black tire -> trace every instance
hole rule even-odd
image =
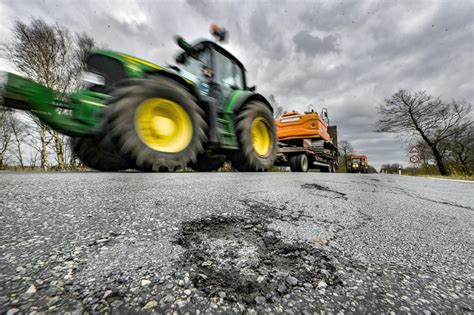
[[[107,172],[118,171],[133,168],[128,161],[122,158],[119,151],[115,148],[107,136],[89,136],[85,137],[71,137],[71,146],[74,153],[85,165],[94,169]]]
[[[223,166],[223,165],[225,161],[224,159],[214,158],[203,155],[199,155],[196,162],[191,163],[190,166],[193,170],[200,172],[207,172],[216,171]]]
[[[307,172],[309,163],[308,159],[306,155],[307,154],[298,154],[290,157],[289,162],[291,171],[294,172]]]
[[[139,170],[147,172],[154,171],[173,171],[179,166],[185,167],[188,163],[196,161],[198,154],[203,151],[203,144],[206,140],[205,132],[207,125],[203,117],[205,113],[197,104],[193,96],[175,81],[161,77],[153,77],[148,79],[130,80],[118,85],[115,90],[111,93],[112,97],[108,107],[105,112],[106,121],[110,136],[115,145],[126,158]],[[146,100],[153,98],[161,98],[174,103],[188,115],[191,123],[192,133],[190,140],[185,148],[177,152],[165,152],[154,149],[146,144],[140,137],[135,126],[135,114],[140,105]]]
[[[328,166],[321,166],[320,168],[320,172],[323,173],[329,173],[330,171],[330,167]]]
[[[237,115],[236,114],[235,124],[237,136],[240,148],[239,150],[231,153],[229,157],[234,168],[239,171],[244,172],[262,171],[270,169],[272,167],[276,157],[277,149],[277,138],[273,115],[270,109],[264,103],[257,101],[251,101],[243,107]],[[253,148],[251,132],[252,124],[256,118],[261,118],[262,120],[267,126],[270,133],[271,143],[267,154],[260,156]]]

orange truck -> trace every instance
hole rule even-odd
[[[368,173],[368,159],[367,155],[351,155],[350,166],[349,164],[348,170],[352,173]]]
[[[310,110],[302,114],[296,111],[284,113],[281,117],[275,120],[279,145],[279,149],[275,165],[280,166],[289,166],[292,172],[305,172],[311,169],[318,169],[322,172],[336,172],[338,168],[337,158],[338,154],[337,147],[337,125],[330,126],[327,112],[324,108],[320,114]]]

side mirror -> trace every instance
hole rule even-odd
[[[255,85],[253,86],[248,87],[248,90],[252,92],[256,91],[256,86]]]
[[[186,51],[187,50],[192,46],[182,37],[178,35],[175,35],[175,40],[179,47]]]

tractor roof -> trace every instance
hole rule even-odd
[[[212,46],[213,48],[232,60],[240,67],[244,70],[246,70],[244,66],[237,57],[236,57],[227,50],[215,42],[210,40],[203,39],[196,41],[196,42],[193,46],[198,44],[202,44],[208,46]]]

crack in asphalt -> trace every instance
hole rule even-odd
[[[306,189],[315,189],[320,191],[324,191],[331,192],[339,196],[339,198],[341,198],[347,200],[347,194],[331,189],[329,187],[321,185],[314,183],[306,183],[301,185],[301,188]]]
[[[447,201],[437,200],[425,197],[420,196],[419,194],[415,194],[410,192],[403,188],[399,187],[390,187],[398,190],[408,196],[417,199],[419,199],[435,203],[447,205],[464,209],[473,211],[474,209],[473,207],[466,206]]]

